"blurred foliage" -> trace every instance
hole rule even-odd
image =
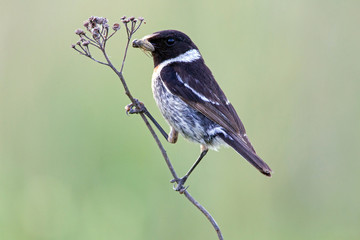
[[[188,181],[190,191],[213,215],[222,229],[225,239],[360,239],[359,149],[360,139],[360,60],[359,1],[352,0],[236,1],[109,1],[100,3],[95,1],[1,1],[0,66],[0,239],[52,240],[73,239],[216,239],[216,234],[203,216],[181,196],[174,192],[169,181],[171,176],[151,136],[138,116],[126,116],[123,107],[129,102],[116,76],[112,71],[81,56],[69,47],[78,39],[73,32],[91,15],[106,16],[111,23],[118,22],[122,15],[144,16],[147,22],[138,33],[138,37],[160,30],[173,28],[186,32],[196,43],[216,78],[237,110],[257,151],[269,164],[276,173],[269,179],[260,174],[231,149],[227,148],[209,154]],[[130,49],[125,68],[125,77],[135,97],[140,98],[165,127],[152,98],[150,83],[153,61],[139,50]],[[185,173],[199,153],[198,146],[181,138],[176,145],[164,144],[179,174]],[[113,61],[120,64],[125,38],[117,36],[110,41],[109,52]]]

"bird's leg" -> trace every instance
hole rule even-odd
[[[125,107],[126,113],[129,114],[133,114],[144,113],[153,123],[164,137],[166,140],[170,142],[168,134],[166,133],[160,125],[153,117],[148,111],[142,102],[141,102],[136,99],[135,100],[136,104],[132,103],[126,106]],[[172,134],[172,131],[171,130],[170,135]],[[177,133],[176,136],[177,138]],[[175,139],[175,141],[174,144],[176,141]]]
[[[178,191],[181,193],[182,193],[188,188],[183,186],[185,183],[189,176],[196,167],[207,153],[208,152],[208,148],[204,145],[201,145],[201,153],[197,160],[196,161],[185,175],[185,176],[180,179],[174,179],[171,181],[172,183],[176,182],[177,186],[175,187],[174,185],[174,190]]]
[[[168,142],[171,143],[175,144],[177,141],[178,137],[178,133],[172,126],[171,129],[167,139]]]

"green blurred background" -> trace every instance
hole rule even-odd
[[[217,239],[214,231],[205,218],[182,196],[173,191],[170,182],[171,176],[151,136],[139,116],[125,116],[124,107],[129,102],[118,79],[112,71],[81,56],[69,47],[78,40],[74,32],[91,15],[108,17],[110,23],[118,22],[122,15],[144,16],[147,22],[137,33],[138,38],[158,30],[177,29],[186,32],[199,47],[209,67],[238,112],[259,155],[263,157],[276,173],[272,178],[265,178],[231,149],[225,147],[218,152],[211,151],[188,181],[190,193],[212,213],[222,229],[225,239],[360,239],[360,163],[359,159],[360,137],[360,46],[360,1],[311,0],[277,1],[159,1],[7,1],[1,0],[0,65],[0,240],[125,239]],[[135,49],[130,49],[124,73],[134,96],[142,100],[164,127],[168,128],[153,101],[151,90],[152,59]],[[198,155],[200,147],[181,138],[176,145],[163,143],[179,175],[184,174]],[[113,61],[120,65],[125,39],[123,33],[110,41],[109,52]]]

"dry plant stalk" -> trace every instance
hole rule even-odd
[[[93,16],[83,23],[86,30],[78,29],[75,32],[80,38],[76,44],[72,44],[71,47],[80,54],[87,57],[100,64],[110,67],[117,75],[121,81],[125,91],[125,93],[129,98],[132,103],[127,106],[127,110],[135,108],[134,113],[138,113],[143,120],[158,146],[167,165],[174,179],[179,179],[163,146],[153,128],[150,124],[147,118],[147,116],[167,139],[167,135],[141,102],[132,96],[123,75],[123,71],[129,46],[131,42],[132,37],[144,22],[145,23],[144,18],[140,17],[139,18],[122,16],[121,21],[125,28],[127,36],[127,40],[120,70],[117,70],[109,58],[106,52],[106,45],[109,39],[113,37],[121,28],[121,24],[117,23],[114,23],[111,29],[106,18]],[[219,240],[223,240],[221,231],[215,220],[205,208],[191,196],[189,192],[186,189],[179,194],[184,194],[187,199],[202,212],[212,225],[216,232]],[[103,62],[94,58],[90,51],[91,46],[101,51],[104,57]]]

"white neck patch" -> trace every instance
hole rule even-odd
[[[201,58],[201,55],[197,49],[191,49],[193,50],[188,50],[188,51],[174,58],[169,59],[164,61],[158,65],[155,69],[156,72],[160,72],[162,69],[163,68],[168,65],[175,62],[185,62],[189,63],[197,60]]]

